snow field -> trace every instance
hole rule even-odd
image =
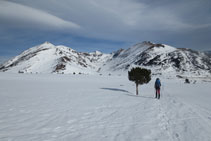
[[[181,140],[202,141],[207,141],[211,140],[211,98],[210,89],[211,83],[202,82],[194,84],[185,84],[179,80],[173,80],[161,79],[162,87],[160,100],[154,99],[154,91],[153,86],[155,78],[151,79],[150,84],[139,86],[139,96],[135,96],[135,84],[127,79],[127,76],[70,75],[40,74],[22,74],[0,73],[0,140],[3,141],[33,141],[84,140],[96,141],[127,140],[144,140],[177,141]]]

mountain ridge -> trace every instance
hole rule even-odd
[[[118,51],[114,55],[115,57],[107,64],[111,64],[105,69],[109,70],[111,69],[115,71],[116,70],[127,70],[133,68],[131,67],[139,66],[151,69],[154,72],[164,74],[170,74],[168,75],[175,74],[173,75],[181,74],[190,75],[188,74],[195,75],[210,75],[211,71],[211,60],[207,55],[202,52],[196,51],[190,49],[184,48],[176,48],[163,44],[156,44],[149,42],[142,42],[144,43],[134,45],[128,49],[124,50]]]
[[[0,66],[0,71],[4,71],[18,73],[62,73],[66,74],[77,73],[89,74],[100,73],[111,73],[126,72],[133,67],[138,66],[147,68],[151,69],[154,73],[152,74],[164,74],[175,75],[179,74],[192,75],[211,75],[211,60],[209,56],[205,53],[186,48],[176,48],[168,45],[162,44],[153,43],[149,41],[144,41],[144,42],[136,44],[127,49],[120,49],[110,54],[105,54],[101,52],[97,51],[89,53],[78,52],[68,47],[61,45],[56,46],[48,42],[39,45],[28,49],[19,55],[8,61]]]

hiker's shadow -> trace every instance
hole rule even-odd
[[[145,96],[135,95],[132,93],[128,91],[123,89],[113,88],[99,88],[105,90],[115,91],[124,92],[125,94],[125,95],[134,97],[147,98],[154,99],[154,97]]]

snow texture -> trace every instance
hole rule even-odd
[[[122,141],[127,140],[138,141],[142,140],[171,141],[211,141],[211,95],[210,91],[211,83],[203,81],[201,78],[194,78],[198,81],[194,84],[184,84],[184,79],[168,79],[160,78],[162,84],[160,100],[154,98],[154,90],[153,86],[156,78],[152,78],[151,82],[145,85],[139,86],[139,96],[135,96],[135,84],[129,81],[126,75],[117,76],[99,75],[83,75],[27,74],[23,74],[7,73],[0,73],[0,141],[68,141],[72,140],[77,141],[83,140],[92,141],[108,141],[117,140]],[[210,82],[210,77],[205,79]]]

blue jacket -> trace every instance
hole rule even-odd
[[[155,84],[155,89],[160,89],[161,85],[161,83],[159,79],[156,79]]]

